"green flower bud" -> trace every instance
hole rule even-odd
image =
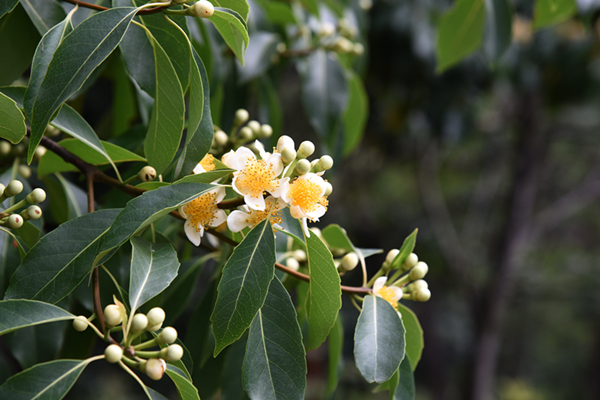
[[[282,43],[278,43],[276,47],[277,52],[280,54],[284,53],[287,49],[287,47],[285,43],[281,42]]]
[[[315,150],[315,145],[310,141],[303,141],[298,148],[297,157],[303,159],[313,154]]]
[[[7,197],[11,197],[16,195],[22,192],[23,188],[23,184],[19,181],[17,180],[12,180],[6,187],[4,191],[4,195]]]
[[[386,257],[385,262],[389,264],[390,265],[399,253],[400,251],[397,249],[393,249],[389,251]]]
[[[219,146],[224,146],[228,143],[229,139],[228,135],[223,131],[222,130],[218,130],[214,135],[214,139],[215,143]]]
[[[332,191],[333,191],[333,187],[330,183],[326,181],[325,184],[326,188],[324,196],[328,196],[331,195]]]
[[[410,280],[414,280],[421,279],[426,275],[428,271],[428,267],[426,263],[422,262],[418,262],[410,271],[409,276]]]
[[[80,315],[73,320],[72,324],[74,329],[77,331],[81,332],[86,330],[88,326],[87,319],[84,315]]]
[[[426,281],[422,279],[418,279],[405,287],[409,292],[414,292],[420,289],[427,289],[428,285]]]
[[[149,326],[153,326],[158,324],[162,324],[164,321],[166,316],[164,311],[162,308],[158,307],[153,307],[147,314],[148,324]]]
[[[297,162],[295,170],[299,175],[303,175],[309,172],[311,168],[310,162],[306,159],[302,159]]]
[[[328,156],[329,155],[325,155],[320,158],[319,163],[321,166],[323,170],[327,170],[331,169],[333,165],[333,161],[332,157]]]
[[[286,261],[286,266],[291,269],[295,271],[298,271],[300,265],[297,259],[292,257],[288,257]]]
[[[214,6],[209,1],[205,0],[200,0],[191,7],[189,8],[194,8],[194,12],[195,16],[202,18],[207,18],[211,17],[214,13]]]
[[[153,358],[148,360],[145,364],[145,372],[147,376],[154,380],[160,380],[162,377],[166,369],[166,362],[162,359]]]
[[[111,326],[113,327],[118,325],[121,324],[122,320],[121,311],[120,313],[119,307],[115,304],[110,304],[105,307],[104,311],[104,315],[106,324]]]
[[[183,354],[183,349],[180,345],[176,344],[172,344],[166,348],[167,352],[166,351],[165,360],[173,362],[178,361],[182,358]]]
[[[266,124],[262,124],[264,125],[261,125],[260,132],[258,133],[258,137],[261,138],[267,138],[273,135],[273,129],[270,125]]]
[[[283,135],[278,139],[276,148],[279,153],[281,153],[282,152],[284,148],[288,148],[295,149],[295,145],[294,140],[290,137],[286,135]]]
[[[239,131],[238,137],[243,141],[248,141],[252,139],[254,135],[252,129],[246,126],[246,127],[241,128],[240,133]]]
[[[35,188],[26,198],[28,204],[36,204],[45,201],[46,197],[46,193],[43,189],[39,188]]]
[[[159,342],[163,344],[170,344],[174,342],[177,338],[177,331],[172,327],[165,327],[157,337]]]
[[[18,229],[22,226],[24,221],[23,217],[18,214],[13,214],[9,216],[9,217],[6,224],[8,228],[14,229]]]
[[[344,37],[338,37],[335,41],[331,48],[334,51],[341,54],[346,54],[352,52],[352,51],[354,47],[353,43],[351,41]]]
[[[19,165],[18,170],[17,170],[20,176],[21,175],[24,179],[28,179],[31,175],[31,169],[26,165]]]
[[[119,345],[115,344],[110,344],[105,350],[105,358],[107,362],[112,363],[116,363],[120,361],[123,356],[123,350]]]
[[[343,257],[341,261],[340,266],[343,271],[350,271],[354,269],[358,264],[359,260],[358,256],[354,253],[353,252],[347,254]]]
[[[415,253],[411,253],[407,258],[404,263],[402,269],[406,271],[414,267],[418,262],[418,257]]]
[[[148,319],[145,314],[140,313],[136,314],[135,314],[131,323],[131,331],[134,332],[139,332],[143,330],[145,330],[148,325]]]
[[[249,114],[247,110],[243,109],[238,109],[235,114],[234,121],[234,125],[236,126],[240,126],[248,121],[249,117]]]
[[[255,120],[252,120],[247,123],[247,127],[251,129],[254,135],[259,135],[261,128],[261,126],[259,122]]]
[[[157,174],[156,170],[152,167],[150,166],[146,166],[142,168],[138,174],[138,178],[143,182],[150,182],[154,180],[156,178]]]
[[[12,148],[11,144],[8,142],[3,140],[1,141],[0,142],[0,156],[8,155],[11,152]]]
[[[332,23],[328,22],[323,22],[325,23],[322,23],[318,31],[318,36],[324,37],[328,37],[333,35],[335,32],[335,27]]]
[[[412,298],[413,300],[421,302],[425,302],[429,300],[431,296],[431,291],[427,288],[421,288],[412,293]]]
[[[292,161],[296,159],[296,152],[293,148],[289,147],[287,147],[282,150],[281,155],[282,160],[285,165],[289,165]]]

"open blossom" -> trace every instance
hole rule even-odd
[[[215,169],[214,158],[211,154],[206,154],[193,170],[193,174],[198,174],[211,171]]]
[[[205,229],[209,227],[217,227],[227,220],[227,216],[224,210],[219,209],[217,205],[225,196],[226,193],[224,188],[216,188],[202,195],[180,207],[179,212],[186,220],[184,227],[186,235],[191,242],[197,246],[199,245]]]
[[[243,210],[235,210],[230,213],[227,219],[227,225],[232,232],[238,232],[247,227],[252,228],[267,218],[270,211],[271,213],[270,221],[273,226],[273,224],[282,222],[281,210],[286,207],[286,203],[282,199],[270,196],[265,199],[266,206],[264,211],[255,210],[245,206],[240,207]]]
[[[375,282],[373,286],[373,295],[379,296],[385,300],[389,303],[397,310],[398,305],[398,301],[402,298],[403,294],[403,290],[401,288],[394,286],[389,287],[384,284],[388,281],[386,277],[379,277]]]
[[[298,177],[298,178],[290,183],[285,182],[281,197],[290,205],[290,213],[294,218],[301,219],[304,231],[307,236],[310,236],[307,226],[307,220],[316,221],[326,213],[328,202],[325,195],[326,191],[326,182],[319,176],[313,173],[308,173]]]
[[[266,153],[262,145],[257,141],[255,145],[259,151],[262,159],[257,159],[254,153],[248,147],[241,147],[234,152],[231,151],[222,157],[222,161],[229,167],[236,170],[232,183],[233,189],[238,193],[244,196],[244,200],[247,206],[252,209],[261,211],[265,211],[265,200],[263,196],[264,191],[275,197],[280,197],[282,183],[287,182],[288,178],[277,179],[283,170],[283,163],[281,159],[281,155],[277,153],[274,154]]]

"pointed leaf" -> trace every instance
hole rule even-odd
[[[143,27],[132,24],[123,38],[119,45],[120,50],[128,72],[139,87],[149,95],[154,97],[156,90],[155,68],[154,61],[154,50],[150,40]],[[126,0],[125,3],[131,3],[131,1]]]
[[[485,0],[486,16],[486,23],[483,47],[486,55],[492,62],[497,62],[511,44],[512,40],[512,26],[514,10],[512,4],[507,0]]]
[[[331,330],[328,339],[328,346],[329,366],[325,396],[328,398],[334,394],[338,385],[343,368],[343,355],[344,333],[343,324],[341,315],[339,313],[334,326]]]
[[[199,396],[198,391],[185,375],[185,373],[178,368],[168,363],[166,373],[171,379],[176,386],[179,397],[180,400],[200,400]]]
[[[340,225],[336,224],[331,224],[322,230],[322,234],[324,239],[327,243],[328,247],[336,249],[341,249],[347,252],[351,252],[355,250],[353,245]]]
[[[356,326],[354,352],[356,365],[363,376],[368,382],[378,382],[382,383],[390,379],[400,365],[405,353],[405,341],[404,337],[405,331],[400,317],[397,312],[387,301],[380,297],[367,294],[364,299],[363,307]]]
[[[392,269],[399,268],[403,264],[414,249],[415,246],[418,229],[415,229],[404,241],[397,255],[392,262],[391,267]]]
[[[252,400],[264,399],[274,400],[279,399],[303,399],[306,386],[306,366],[305,353],[300,328],[296,319],[295,309],[288,293],[276,276],[271,282],[266,299],[263,306],[256,315],[250,328],[244,361],[242,370],[244,387]]]
[[[32,161],[35,150],[41,139],[48,123],[58,108],[74,93],[80,88],[91,74],[112,52],[120,42],[136,12],[135,8],[113,8],[93,15],[81,23],[67,36],[63,40],[57,49],[48,67],[46,75],[40,87],[32,108],[31,121],[31,138],[28,153],[28,162]]]
[[[577,13],[577,4],[575,0],[536,0],[534,12],[534,21],[533,25],[535,30],[567,20]]]
[[[16,102],[4,94],[0,93],[0,137],[9,141],[14,144],[19,143],[27,133],[24,117],[23,115],[17,106]]]
[[[222,277],[218,287],[218,294],[211,320],[213,324],[213,331],[216,343],[214,353],[215,357],[227,346],[240,338],[252,322],[255,316],[264,303],[269,286],[274,275],[275,253],[275,246],[273,230],[269,221],[265,220],[252,229],[246,237],[236,248],[223,269]]]
[[[361,78],[353,72],[348,79],[348,104],[344,116],[344,129],[343,154],[348,155],[356,148],[362,139],[369,112],[369,100]]]
[[[172,281],[176,277],[180,265],[177,258],[177,254],[171,244],[165,243],[151,243],[140,237],[131,237],[132,251],[132,258],[130,272],[129,302],[133,313],[142,305],[163,291]]]
[[[12,11],[16,6],[19,2],[19,0],[3,0],[0,4],[0,18],[4,15]]]
[[[227,8],[232,10],[236,12],[246,21],[248,20],[248,16],[250,8],[248,2],[245,0],[214,0],[213,3],[216,6],[223,8]]]
[[[34,248],[32,248],[14,274],[5,295],[5,299],[14,299],[21,298],[41,300],[52,303],[56,303],[67,295],[81,282],[94,266],[94,262],[102,235],[108,230],[120,210],[116,209],[108,209],[94,212],[64,223],[43,237]]]
[[[416,392],[414,378],[413,373],[414,367],[412,367],[409,359],[405,357],[401,363],[398,371],[399,375],[399,380],[394,395],[393,400],[414,400]]]
[[[0,59],[0,86],[9,85],[11,84],[22,75],[24,71],[28,69],[31,63],[31,59],[34,53],[40,37],[27,14],[19,4],[10,13],[3,16],[0,26],[0,52],[3,56]]]
[[[59,307],[44,302],[29,300],[5,300],[0,302],[0,336],[15,330],[30,326],[59,321],[74,319],[76,316]]]
[[[244,65],[244,55],[249,42],[249,38],[245,22],[239,14],[229,9],[216,7],[213,15],[210,19],[225,41],[242,65]]]
[[[402,304],[398,302],[398,310],[402,316],[402,320],[406,330],[405,341],[406,339],[406,347],[405,349],[407,358],[410,360],[413,370],[416,368],[420,360],[424,345],[423,331],[417,317],[414,312]]]
[[[57,0],[21,0],[20,2],[38,31],[43,36],[48,30],[62,21],[65,17],[65,12]]]

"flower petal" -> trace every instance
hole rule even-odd
[[[266,160],[267,164],[269,164],[272,166],[271,169],[273,172],[275,176],[279,176],[283,170],[283,162],[281,158],[281,154],[277,153],[270,155]]]
[[[293,218],[299,219],[303,218],[307,218],[307,216],[303,211],[301,207],[296,205],[294,205],[290,207],[290,213]]]
[[[375,294],[376,295],[378,291],[382,289],[385,285],[387,281],[387,277],[379,277],[375,282],[373,286],[373,294]]]
[[[248,160],[251,159],[257,160],[255,154],[248,148],[243,146],[237,149],[233,157],[233,161],[232,162],[236,170],[242,170],[245,166]]]
[[[232,150],[230,150],[230,151],[226,153],[221,157],[221,161],[228,167],[232,169],[235,169],[233,163],[234,156],[235,152]]]
[[[265,209],[265,202],[264,198],[262,194],[260,194],[256,197],[254,197],[250,194],[245,194],[244,196],[244,200],[247,206],[252,209],[262,211],[266,210]]]
[[[210,223],[209,225],[212,227],[217,227],[219,226],[227,220],[227,215],[224,210],[218,209],[220,210],[217,210],[213,219]]]
[[[222,201],[226,194],[226,190],[224,187],[220,187],[216,189],[215,188],[214,193],[216,193],[215,202],[218,203]]]
[[[201,241],[201,232],[198,232],[195,227],[191,221],[187,221],[184,225],[184,230],[188,239],[190,240],[190,242],[196,246],[199,246]]]
[[[307,218],[301,218],[302,228],[306,237],[310,237],[310,230],[308,229],[307,222]]]
[[[202,165],[199,162],[196,167],[193,169],[193,173],[196,174],[198,174],[206,172]]]
[[[397,302],[402,298],[403,294],[403,290],[400,288],[396,286],[389,286],[388,288],[392,290],[394,293],[394,295],[392,299],[395,302]]]
[[[233,210],[227,218],[227,224],[229,229],[233,232],[239,232],[250,225],[246,222],[248,218],[248,214],[238,210]]]
[[[314,221],[318,221],[317,220],[324,215],[327,210],[323,205],[317,204],[315,207],[314,211],[308,212],[305,213],[307,217]]]

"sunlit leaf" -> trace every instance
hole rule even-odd
[[[244,55],[249,43],[249,38],[245,22],[239,14],[229,9],[216,7],[213,16],[209,19],[214,25],[242,65],[244,65]]]
[[[190,381],[188,380],[183,371],[178,368],[174,366],[169,364],[167,367],[166,373],[171,379],[175,385],[178,393],[181,400],[200,400],[198,393],[198,391]]]
[[[19,143],[27,133],[27,130],[23,114],[22,114],[14,100],[1,93],[0,94],[0,137],[9,141],[14,144]]]
[[[577,13],[577,4],[575,0],[536,0],[534,11],[533,25],[535,30],[567,20]]]
[[[369,108],[369,103],[367,94],[362,81],[358,75],[353,73],[348,80],[348,104],[344,116],[344,129],[343,154],[347,155],[351,153],[361,141],[364,131],[368,116]]]

